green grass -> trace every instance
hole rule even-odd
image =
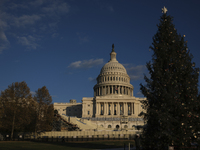
[[[125,142],[127,145],[129,142],[134,145],[134,141],[116,141],[116,140],[114,141],[100,141],[76,142],[65,142],[67,143],[56,142],[52,143],[48,142],[49,143],[39,142],[21,141],[4,141],[0,142],[0,150],[84,150],[99,149],[112,148],[116,148],[123,147]]]

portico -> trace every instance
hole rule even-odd
[[[130,117],[132,116],[133,118],[134,114],[134,102],[124,102],[120,101],[122,102],[97,102],[96,105],[96,117],[120,117],[122,115],[130,116]]]

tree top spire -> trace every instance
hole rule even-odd
[[[162,13],[166,14],[167,10],[168,11],[166,7],[164,5],[164,8],[162,8]]]

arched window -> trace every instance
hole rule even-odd
[[[120,78],[119,76],[119,80],[120,82]]]
[[[112,128],[112,126],[110,125],[108,125],[108,128]]]
[[[128,128],[128,126],[126,125],[124,125],[124,128]]]
[[[116,127],[118,130],[120,126],[118,125],[116,125]]]
[[[112,77],[110,77],[110,81],[112,81]]]

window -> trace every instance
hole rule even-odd
[[[116,115],[116,110],[114,110],[114,115]]]
[[[111,105],[109,103],[109,111],[108,115],[111,115],[111,111],[110,108],[111,110]]]
[[[125,124],[124,128],[128,128],[127,124],[126,126]]]
[[[121,105],[120,103],[120,115],[123,115],[122,103]]]
[[[103,104],[101,104],[101,115],[103,115]]]
[[[88,108],[90,106],[88,103]]]
[[[131,115],[131,108],[130,110],[131,107],[129,103],[128,106],[128,115]]]
[[[116,125],[116,127],[118,130],[120,126],[118,125]]]
[[[116,115],[116,103],[114,106],[114,115]]]
[[[88,111],[88,116],[90,113],[90,111]]]
[[[108,124],[108,128],[111,128],[113,126],[109,125]]]

